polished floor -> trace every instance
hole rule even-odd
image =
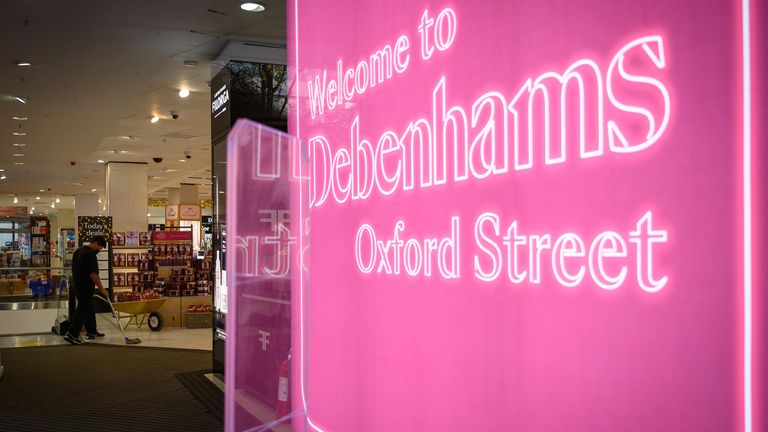
[[[205,350],[212,350],[212,330],[207,328],[203,329],[193,329],[166,327],[159,331],[151,331],[146,325],[139,329],[132,325],[126,329],[126,335],[130,338],[139,338],[142,343],[135,346]],[[49,333],[48,334],[13,336],[0,336],[0,349],[21,347],[65,345],[69,344],[59,336]],[[125,345],[125,339],[110,313],[97,314],[97,329],[106,335],[104,338],[89,340],[88,343],[116,345]]]

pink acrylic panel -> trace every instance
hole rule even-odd
[[[753,20],[749,2],[640,1],[434,2],[297,1],[289,2],[289,58],[293,73],[291,129],[307,150],[310,181],[296,192],[309,207],[301,219],[308,276],[294,286],[293,399],[306,418],[294,422],[295,430],[327,431],[702,431],[763,430],[760,376],[765,360],[752,352],[762,309],[752,302],[765,284],[754,269],[752,225],[759,220],[752,203],[759,187],[751,173],[766,166],[752,159],[754,119],[746,90],[750,75],[751,34],[743,31]]]

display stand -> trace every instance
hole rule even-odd
[[[200,271],[193,263],[192,232],[188,230],[173,230],[169,231],[156,231],[152,233],[152,255],[154,275],[154,289],[164,296],[169,298],[160,311],[165,319],[165,326],[186,326],[186,312],[189,306],[211,305],[211,297],[207,295],[210,282],[206,282],[201,285],[205,287],[205,292],[198,292],[198,281],[206,277],[203,273],[206,265],[201,265]]]

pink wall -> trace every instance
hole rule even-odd
[[[763,419],[765,343],[745,343],[745,325],[755,327],[755,341],[764,340],[765,275],[753,273],[754,320],[746,322],[745,236],[756,241],[754,260],[762,259],[764,200],[744,199],[743,73],[741,2],[583,1],[493,2],[363,2],[343,0],[290,2],[289,41],[294,76],[292,130],[309,150],[311,178],[298,201],[309,202],[308,277],[293,285],[293,406],[306,410],[306,420],[295,420],[296,430],[348,431],[501,430],[548,431],[715,431],[738,430],[768,430]],[[753,197],[760,196],[766,163],[762,130],[753,129]],[[391,72],[371,86],[371,56],[390,47]],[[743,208],[753,202],[754,236],[745,228]],[[744,352],[756,347],[751,369],[745,367]],[[344,76],[349,67],[356,82],[346,89]],[[755,387],[754,395],[744,398],[745,383]],[[561,94],[563,77],[573,77]]]

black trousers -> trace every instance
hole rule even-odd
[[[77,306],[74,315],[71,319],[71,327],[69,332],[73,337],[78,337],[84,324],[88,333],[96,333],[96,328],[95,313],[93,307],[94,287],[75,287],[75,295],[77,299]]]

